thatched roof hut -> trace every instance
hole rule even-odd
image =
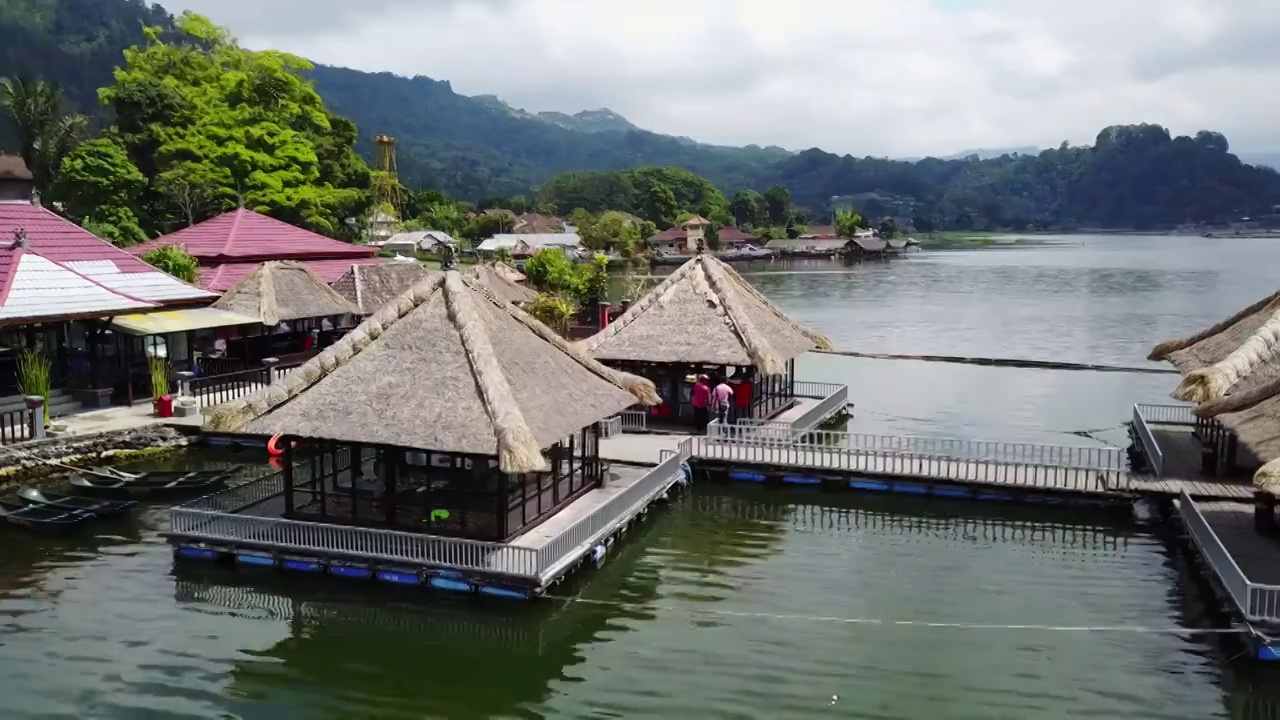
[[[515,283],[524,283],[527,277],[516,268],[507,263],[500,260],[494,260],[482,264],[491,268],[498,273],[504,276],[509,280]]]
[[[414,284],[428,275],[429,271],[416,262],[397,262],[378,265],[354,265],[336,281],[332,285],[333,289],[358,308],[361,315],[371,315],[388,302],[394,299]]]
[[[511,279],[509,274],[492,264],[485,263],[474,266],[470,272],[478,284],[486,288],[499,300],[505,303],[512,303],[519,304],[531,302],[539,297],[537,292]]]
[[[823,336],[791,320],[728,265],[709,254],[701,254],[688,261],[638,301],[601,332],[581,342],[591,357],[602,360],[745,366],[754,366],[767,375],[783,374],[786,362],[810,350],[830,350],[832,344]]]
[[[497,302],[472,279],[452,270],[422,280],[332,346],[278,382],[254,394],[218,407],[207,420],[211,429],[224,432],[279,433],[340,441],[497,456],[501,471],[514,473],[546,470],[547,463],[540,451],[567,436],[639,402],[653,405],[659,400],[651,382],[608,368],[578,352],[535,319],[513,305]]]
[[[1255,483],[1273,492],[1280,491],[1280,292],[1263,299],[1224,321],[1188,338],[1166,341],[1155,347],[1149,355],[1150,360],[1169,360],[1185,377],[1172,394],[1175,399],[1198,403],[1194,411],[1197,416],[1216,418],[1225,426],[1265,465],[1255,474]]]
[[[263,324],[273,326],[283,321],[360,313],[358,308],[317,277],[301,263],[290,261],[272,261],[260,264],[256,269],[226,292],[212,307],[241,315],[259,318]]]

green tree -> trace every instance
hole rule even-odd
[[[124,246],[136,244],[147,239],[134,209],[136,202],[147,186],[147,179],[130,160],[126,151],[113,134],[108,133],[80,145],[64,159],[54,195],[62,204],[67,215],[98,236]]]
[[[180,247],[176,245],[167,245],[148,251],[139,258],[146,263],[172,276],[189,283],[196,283],[198,264],[196,259],[187,253]]]
[[[885,219],[880,223],[877,234],[884,239],[893,239],[899,234],[900,230],[897,220],[891,217]]]
[[[849,210],[841,209],[836,212],[835,219],[835,227],[837,236],[843,238],[850,238],[854,237],[858,229],[862,226],[863,220],[861,216]]]
[[[561,250],[553,248],[542,248],[525,262],[524,272],[529,283],[542,291],[575,298],[582,296],[586,288],[584,273],[579,272],[572,261]]]
[[[43,81],[25,81],[21,79],[0,78],[0,110],[4,111],[5,123],[10,131],[17,139],[20,154],[34,177],[35,188],[43,196],[48,197],[60,170],[63,159],[80,143],[87,131],[88,119],[85,115],[64,113],[62,92],[57,85]]]
[[[344,219],[369,204],[370,173],[350,148],[356,137],[354,125],[329,113],[310,82],[301,75],[313,67],[303,59],[275,51],[248,51],[237,46],[228,33],[197,14],[185,13],[176,21],[180,42],[161,42],[159,29],[150,29],[146,46],[125,50],[123,66],[115,71],[115,83],[101,92],[102,101],[116,112],[119,135],[136,167],[162,183],[179,168],[186,181],[208,189],[212,207],[244,206],[331,236],[340,232]],[[156,231],[175,219],[174,212],[166,212],[159,185],[144,193],[145,223]]]
[[[654,182],[644,190],[644,198],[638,210],[641,217],[663,227],[672,227],[680,210],[672,190],[668,185]]]
[[[756,190],[749,188],[737,191],[730,204],[730,211],[738,227],[744,227],[756,228],[768,225],[770,220],[768,204],[763,196]]]
[[[792,200],[790,192],[783,185],[775,184],[769,187],[763,195],[766,205],[770,226],[785,226],[792,218]]]

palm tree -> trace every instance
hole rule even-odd
[[[45,195],[56,180],[63,158],[73,150],[85,136],[88,126],[88,119],[85,115],[64,113],[62,93],[58,86],[44,81],[31,82],[20,79],[0,78],[0,109],[4,111],[18,141],[21,155],[34,176],[36,190]]]

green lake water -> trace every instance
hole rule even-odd
[[[536,603],[483,602],[215,569],[174,569],[168,547],[155,535],[166,523],[163,507],[70,541],[0,533],[0,718],[241,718],[248,719],[565,717],[570,718],[1280,718],[1280,674],[1232,660],[1230,644],[1177,631],[1214,624],[1161,525],[1091,513],[728,486],[703,486],[661,511],[609,555],[608,561]],[[744,269],[754,283],[789,312],[825,331],[839,348],[859,351],[1012,357],[1139,366],[1156,340],[1192,332],[1275,290],[1267,275],[1280,254],[1268,241],[1076,237],[1066,246],[936,253],[849,269],[827,263],[774,264]],[[1170,375],[1023,370],[810,355],[799,363],[801,378],[847,382],[857,409],[853,429],[1077,444],[1126,441],[1121,425],[1135,401],[1160,401],[1175,384]]]

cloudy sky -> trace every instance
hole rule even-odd
[[[195,10],[228,27],[247,47],[284,49],[323,63],[448,80],[463,95],[493,94],[530,111],[611,108],[646,129],[724,144],[772,144],[794,149],[816,146],[843,154],[902,156],[949,153],[970,148],[1089,142],[1105,125],[1146,121],[1164,124],[1180,135],[1207,128],[1225,132],[1236,150],[1280,150],[1274,129],[1280,110],[1280,52],[1272,48],[1280,34],[1280,0],[718,0],[160,0],[170,11]]]

